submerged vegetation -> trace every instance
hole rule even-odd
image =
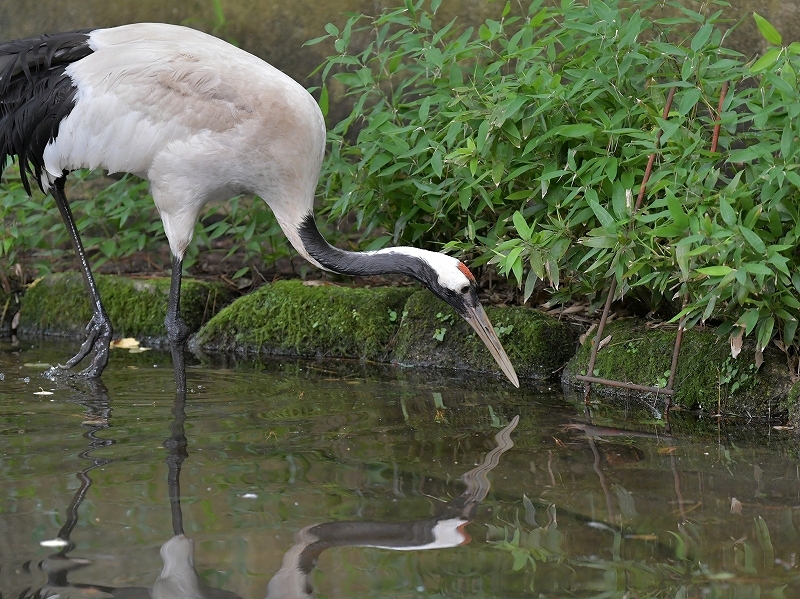
[[[755,61],[724,47],[733,24],[725,18],[725,3],[709,2],[697,13],[678,2],[566,1],[551,7],[538,0],[527,6],[506,4],[498,18],[469,29],[435,17],[442,0],[407,1],[376,16],[354,15],[308,44],[328,40],[336,50],[321,66],[320,104],[325,112],[330,94],[352,99],[352,113],[330,127],[330,148],[321,179],[322,208],[343,234],[359,236],[362,247],[372,249],[396,243],[460,252],[475,266],[498,271],[520,289],[520,299],[527,302],[534,292],[556,304],[579,301],[601,304],[612,278],[617,280],[617,295],[641,312],[676,319],[684,315],[688,326],[710,321],[736,345],[746,336],[757,344],[756,361],[771,340],[796,356],[800,282],[800,256],[794,251],[800,234],[798,153],[800,146],[799,42],[787,44],[773,26],[756,15],[757,25],[772,48]],[[165,238],[145,182],[126,176],[101,191],[74,195],[73,208],[95,266],[139,253],[165,254]],[[288,248],[271,213],[259,199],[243,197],[209,209],[199,222],[186,264],[191,267],[199,252],[213,249],[235,259],[234,279],[248,275],[249,264],[287,255]],[[28,199],[11,168],[0,183],[0,273],[23,261],[29,270],[44,273],[70,244],[50,197]],[[81,173],[75,188],[91,187],[94,174]],[[642,186],[651,155],[656,159],[646,186]],[[448,335],[446,322],[435,333],[440,342]]]

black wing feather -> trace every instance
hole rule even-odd
[[[74,106],[74,99],[77,91],[71,79],[65,72],[66,67],[92,53],[88,43],[89,31],[84,30],[17,40],[0,44],[0,170],[4,167],[9,157],[17,157],[20,163],[20,176],[27,193],[31,192],[28,173],[34,175],[40,187],[43,168],[43,152],[48,143],[57,136],[60,122],[67,117]]]

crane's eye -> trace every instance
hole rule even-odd
[[[469,285],[465,285],[460,290],[462,294],[466,294],[468,293],[470,289]]]

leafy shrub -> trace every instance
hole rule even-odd
[[[565,1],[555,8],[535,0],[522,15],[514,15],[508,3],[499,20],[488,20],[477,29],[459,29],[454,21],[440,26],[434,17],[441,0],[405,0],[404,7],[386,10],[378,17],[353,16],[340,28],[329,23],[325,39],[333,37],[336,51],[322,66],[324,108],[329,88],[342,88],[353,100],[353,111],[330,131],[331,152],[322,172],[330,215],[340,218],[354,210],[366,236],[381,229],[390,233],[373,240],[370,248],[398,241],[439,246],[473,255],[475,264],[493,263],[530,296],[539,280],[547,284],[555,301],[589,297],[599,301],[612,276],[618,280],[618,296],[634,296],[652,310],[687,316],[687,326],[711,319],[722,321],[721,333],[755,335],[760,352],[776,333],[786,347],[794,343],[799,309],[800,259],[794,250],[800,231],[798,153],[800,101],[796,80],[800,43],[782,47],[780,35],[763,18],[756,21],[773,48],[753,64],[724,46],[722,2],[704,4],[715,13],[704,15],[675,2]],[[658,157],[638,212],[635,203],[650,154]],[[668,118],[661,118],[670,87],[677,90]],[[710,152],[713,128],[721,122],[718,151]],[[717,106],[724,83],[731,82],[718,115]]]

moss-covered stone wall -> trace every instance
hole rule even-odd
[[[426,291],[419,291],[410,297],[405,307],[399,329],[394,358],[401,363],[492,372],[497,370],[494,359],[471,327],[446,304]],[[537,311],[522,307],[497,307],[487,306],[486,311],[517,373],[521,378],[538,379],[553,379],[574,353],[577,336],[567,325]]]
[[[306,287],[299,281],[283,281],[266,286],[232,303],[200,330],[192,343],[193,347],[204,352],[295,355],[320,357],[331,356],[397,362],[403,365],[459,369],[483,372],[497,372],[498,368],[487,348],[469,326],[446,304],[428,292],[411,288],[388,288],[366,289],[330,286]],[[529,379],[552,379],[574,352],[575,336],[568,326],[541,313],[527,308],[489,308],[487,312],[519,375]]]
[[[787,414],[789,410],[786,400],[792,384],[784,356],[772,347],[765,352],[765,362],[756,369],[753,345],[746,342],[738,358],[732,358],[728,341],[709,329],[691,329],[684,332],[676,373],[674,403],[679,406],[716,413],[758,416]],[[592,376],[645,385],[665,387],[669,376],[677,328],[648,328],[641,319],[630,318],[608,323],[602,337],[611,337],[598,352]],[[597,338],[590,336],[564,370],[562,381],[567,385],[577,388],[585,384],[575,379],[576,375],[586,375],[592,346]],[[593,392],[600,394],[627,395],[643,395],[623,389],[593,385]]]
[[[22,301],[18,331],[26,336],[42,334],[75,337],[82,337],[86,325],[92,317],[92,309],[82,275],[78,273],[59,273],[39,279],[27,289]],[[114,328],[115,337],[134,337],[157,345],[166,343],[165,319],[170,282],[168,278],[137,279],[98,274],[96,281],[104,305]],[[233,299],[233,292],[225,285],[185,278],[182,285],[181,314],[192,331],[196,330]]]
[[[192,345],[206,351],[234,352],[242,354],[324,356],[384,360],[391,354],[391,347],[405,302],[413,292],[414,288],[390,287],[373,289],[341,287],[333,285],[317,286],[305,286],[302,281],[288,280],[266,285],[239,299],[216,315],[198,334]]]

